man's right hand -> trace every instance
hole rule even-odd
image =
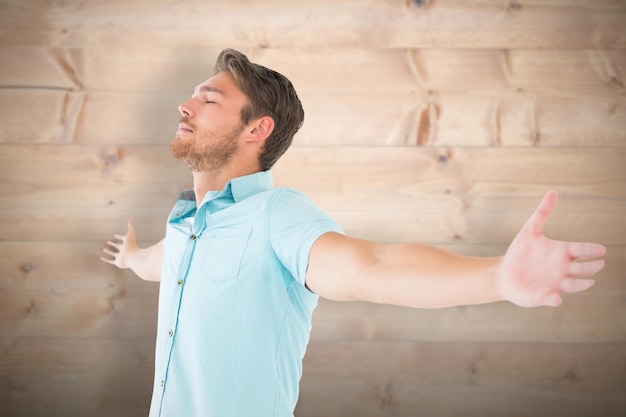
[[[114,265],[119,268],[123,269],[131,267],[133,255],[135,257],[140,249],[137,245],[135,231],[132,218],[128,220],[128,232],[124,235],[115,234],[114,237],[117,241],[108,241],[106,242],[109,247],[102,248],[104,253],[110,256],[110,258],[106,257],[99,258],[104,262]]]
[[[115,241],[106,241],[108,247],[103,248],[103,252],[109,256],[100,258],[103,262],[111,264],[122,269],[129,268],[142,279],[149,281],[160,281],[161,276],[163,252],[163,239],[156,244],[146,248],[140,248],[137,244],[136,235],[132,219],[129,219],[127,233],[124,235],[114,234]]]

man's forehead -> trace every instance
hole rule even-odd
[[[230,73],[226,72],[220,72],[211,77],[202,83],[196,86],[193,93],[210,92],[214,92],[225,96],[237,92],[241,93],[235,82],[234,77]]]

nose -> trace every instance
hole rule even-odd
[[[187,117],[193,117],[194,114],[192,104],[191,106],[192,99],[191,99],[181,103],[178,107],[178,109],[181,115]]]

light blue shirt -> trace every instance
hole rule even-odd
[[[164,245],[163,270],[160,287],[154,385],[150,417],[291,417],[297,401],[302,359],[309,339],[312,314],[319,298],[304,286],[310,248],[319,236],[330,231],[343,233],[339,225],[302,194],[288,188],[274,188],[270,170],[231,180],[221,191],[207,194],[197,210],[193,191],[182,193],[169,217]]]

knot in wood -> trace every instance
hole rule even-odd
[[[24,274],[28,274],[34,269],[34,265],[31,261],[23,263],[20,267],[20,271],[24,273]]]
[[[390,408],[393,407],[394,403],[394,381],[392,380],[388,382],[384,388],[384,394],[381,400],[380,407],[382,409]]]
[[[114,154],[107,154],[104,159],[105,166],[109,167],[113,167],[117,165],[118,161],[118,159],[116,155]]]
[[[569,368],[563,376],[563,379],[569,382],[575,383],[579,382],[583,380],[578,374],[575,368]]]
[[[509,2],[508,7],[509,11],[514,12],[521,10],[521,6],[518,2],[514,1],[510,1],[512,2]]]
[[[116,167],[122,159],[122,154],[120,148],[113,148],[115,149],[103,150],[101,156],[103,163],[104,169],[109,170]]]

